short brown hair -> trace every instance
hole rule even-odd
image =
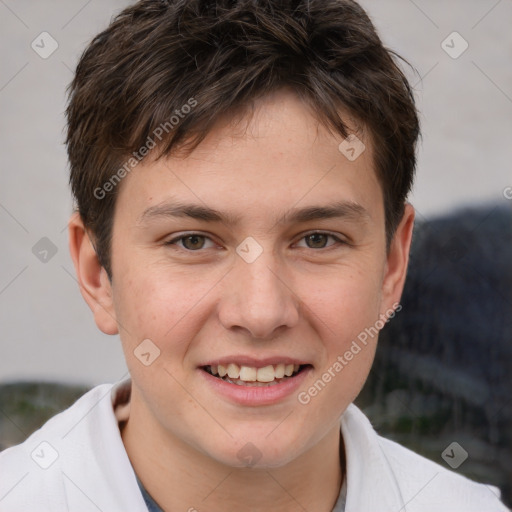
[[[367,129],[373,142],[376,173],[383,190],[388,245],[403,214],[405,201],[412,185],[416,160],[415,146],[419,133],[419,124],[411,88],[395,60],[395,54],[384,47],[366,13],[356,2],[348,0],[142,0],[122,11],[105,30],[95,37],[81,57],[69,89],[67,145],[70,167],[70,181],[80,215],[93,236],[98,257],[110,276],[110,241],[118,181],[128,173],[133,163],[141,158],[139,150],[147,146],[156,129],[163,132],[158,142],[159,156],[167,155],[179,145],[193,148],[206,136],[220,116],[243,110],[255,99],[283,87],[290,88],[311,107],[320,122],[335,133],[347,137],[348,131],[339,111],[346,111]],[[180,120],[172,124],[171,116]]]

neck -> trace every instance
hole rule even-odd
[[[174,510],[218,512],[228,510],[236,510],[240,512],[289,512],[299,510],[314,510],[318,512],[331,512],[337,500],[343,479],[344,469],[343,445],[340,441],[340,429],[338,424],[309,450],[284,466],[269,469],[235,468],[225,465],[200,452],[163,429],[148,425],[138,420],[141,416],[136,409],[136,401],[131,404],[131,415],[122,431],[122,439],[135,472],[148,492],[164,510]]]

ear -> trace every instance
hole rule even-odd
[[[406,203],[404,213],[401,221],[396,230],[388,251],[382,290],[381,315],[393,308],[393,305],[399,303],[402,293],[406,276],[414,224],[415,212],[411,204]]]
[[[69,241],[69,247],[81,293],[93,313],[95,321],[99,329],[106,334],[117,334],[118,330],[113,300],[111,283],[105,270],[100,263],[93,245],[79,214],[74,212],[68,225]]]

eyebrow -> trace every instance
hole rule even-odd
[[[207,222],[218,222],[233,226],[239,223],[242,218],[228,212],[224,213],[212,208],[198,204],[189,204],[171,201],[152,206],[145,210],[138,219],[137,224],[142,224],[160,218],[181,218],[186,217]],[[341,201],[330,204],[324,205],[316,205],[300,208],[294,208],[280,217],[274,224],[297,223],[303,223],[314,220],[337,218],[345,218],[350,221],[365,222],[371,219],[369,212],[360,204],[352,201]]]

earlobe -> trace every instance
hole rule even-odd
[[[117,334],[118,330],[113,300],[112,287],[105,269],[101,266],[94,247],[79,214],[74,212],[68,225],[69,241],[69,247],[81,293],[93,313],[95,321],[99,329],[106,334]]]
[[[389,249],[382,291],[382,314],[393,308],[393,304],[399,304],[405,281],[414,225],[415,211],[411,204],[407,203],[405,206],[404,214],[400,223],[396,230]]]

